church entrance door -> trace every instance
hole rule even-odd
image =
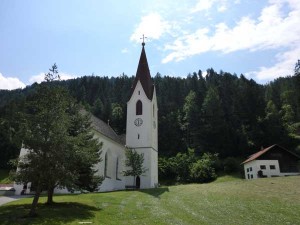
[[[139,189],[140,189],[140,177],[138,175],[136,178],[136,188]]]

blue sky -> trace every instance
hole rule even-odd
[[[243,74],[259,83],[265,83],[281,76],[292,75],[295,63],[300,57],[300,0],[200,0],[181,1],[169,0],[146,0],[142,1],[134,0],[121,1],[71,0],[0,0],[0,89],[12,89],[25,86],[43,80],[43,76],[54,63],[56,63],[62,78],[66,79],[94,74],[100,76],[118,76],[123,73],[130,76],[135,74],[141,49],[141,38],[144,33],[146,37],[146,51],[152,77],[158,72],[164,75],[186,77],[188,73],[200,70],[205,71],[211,67],[218,71],[222,70],[230,73]]]

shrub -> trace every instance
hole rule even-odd
[[[159,179],[162,180],[175,180],[176,176],[176,172],[175,174],[173,168],[173,164],[172,160],[165,158],[160,158],[159,156],[158,161],[158,171]]]
[[[159,172],[159,178],[165,180],[169,181],[173,179],[175,181],[183,183],[190,182],[200,182],[200,183],[212,181],[216,178],[216,166],[218,166],[220,161],[217,154],[206,153],[205,152],[201,158],[197,157],[193,149],[188,149],[188,153],[178,153],[175,157],[167,158],[159,158],[158,166]]]
[[[190,165],[198,160],[197,159],[196,157],[193,149],[188,149],[188,153],[179,153],[174,157],[170,158],[172,164],[172,168],[174,173],[177,174],[177,181],[182,182],[188,182],[190,179]]]
[[[191,165],[190,170],[190,175],[192,179],[192,181],[202,183],[209,182],[215,179],[216,179],[217,176],[215,172],[215,168],[213,166],[217,160],[217,156],[216,154],[214,155],[208,153],[204,153],[204,154],[201,158]]]

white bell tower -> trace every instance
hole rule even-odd
[[[137,178],[135,182],[133,182],[133,177],[129,178],[125,184],[130,185],[134,183],[141,188],[152,188],[157,186],[158,182],[158,134],[157,101],[155,87],[152,82],[144,46],[146,45],[143,40],[141,54],[135,79],[131,91],[131,96],[127,104],[126,142],[126,146],[135,150],[139,153],[144,153],[144,166],[147,170],[144,175]]]

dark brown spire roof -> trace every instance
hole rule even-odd
[[[154,86],[152,82],[149,68],[145,51],[144,46],[145,45],[143,42],[142,47],[143,45],[142,50],[138,66],[135,79],[133,85],[131,89],[131,96],[137,84],[137,83],[139,79],[145,92],[148,98],[148,99],[152,100]]]

